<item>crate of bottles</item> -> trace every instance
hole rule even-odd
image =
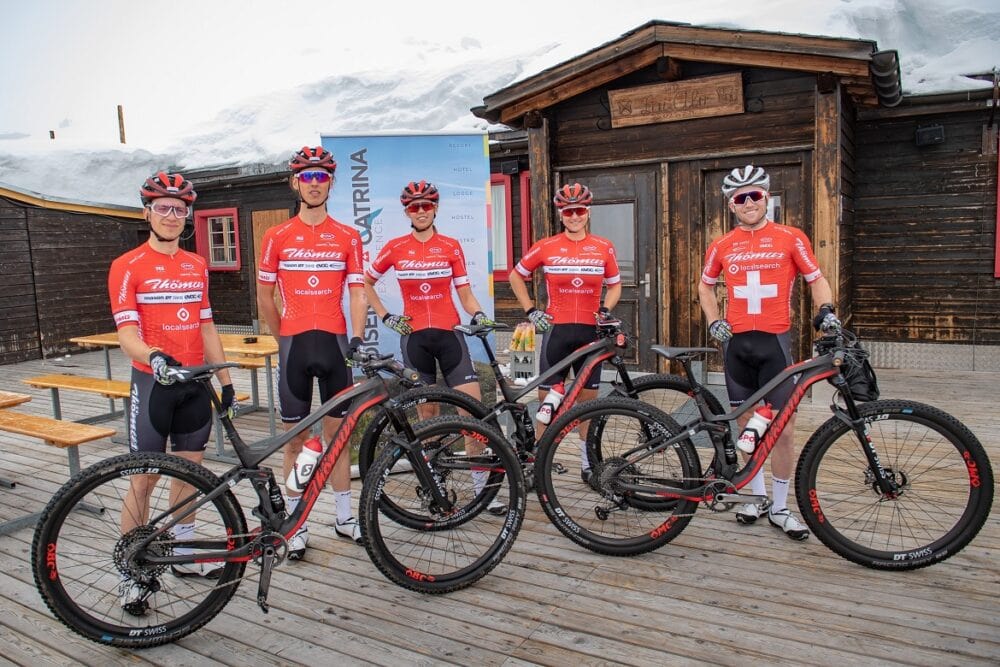
[[[535,348],[535,330],[533,325],[523,321],[515,327],[510,346],[510,375],[513,380],[522,379],[527,380],[538,375],[538,360]]]

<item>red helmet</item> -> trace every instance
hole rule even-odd
[[[295,154],[288,164],[289,169],[295,173],[308,169],[316,168],[326,170],[331,173],[335,172],[337,164],[330,152],[320,146],[312,148],[305,146]]]
[[[557,192],[553,199],[555,206],[560,210],[568,206],[590,206],[593,201],[593,195],[591,191],[587,186],[577,183],[573,183],[562,186]]]
[[[171,197],[180,199],[189,205],[193,204],[197,196],[192,184],[180,174],[168,174],[164,172],[160,172],[152,176],[148,177],[140,189],[140,194],[143,205],[147,205],[154,199],[165,197]]]
[[[413,182],[408,183],[403,189],[400,196],[400,201],[404,207],[415,201],[422,200],[430,201],[436,203],[439,201],[439,191],[435,185],[422,179],[419,183]]]

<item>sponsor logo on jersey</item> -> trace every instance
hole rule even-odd
[[[144,285],[151,290],[200,290],[204,289],[204,281],[200,280],[193,280],[185,281],[169,279],[151,279],[144,281]]]

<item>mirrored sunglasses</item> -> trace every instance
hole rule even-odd
[[[159,203],[155,203],[150,205],[151,210],[161,216],[166,217],[172,214],[177,218],[180,219],[186,218],[189,212],[189,207],[186,205],[170,205]]]
[[[326,171],[319,170],[317,171],[303,171],[298,173],[297,177],[300,181],[308,183],[320,183],[320,184],[329,182],[331,178],[331,174]]]
[[[754,202],[759,202],[766,196],[765,192],[758,190],[741,193],[736,195],[732,198],[733,203],[737,205],[742,205],[749,199]]]
[[[586,215],[590,211],[589,207],[571,207],[569,208],[565,208],[561,210],[561,215],[564,217],[582,217]]]
[[[410,204],[405,207],[405,209],[408,213],[412,213],[425,212],[433,210],[435,206],[432,202],[416,202]]]

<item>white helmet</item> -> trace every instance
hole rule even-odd
[[[769,191],[769,177],[763,168],[751,165],[747,165],[742,168],[735,168],[724,178],[722,186],[722,192],[727,199],[731,197],[737,189],[747,186],[757,186],[766,191]]]

